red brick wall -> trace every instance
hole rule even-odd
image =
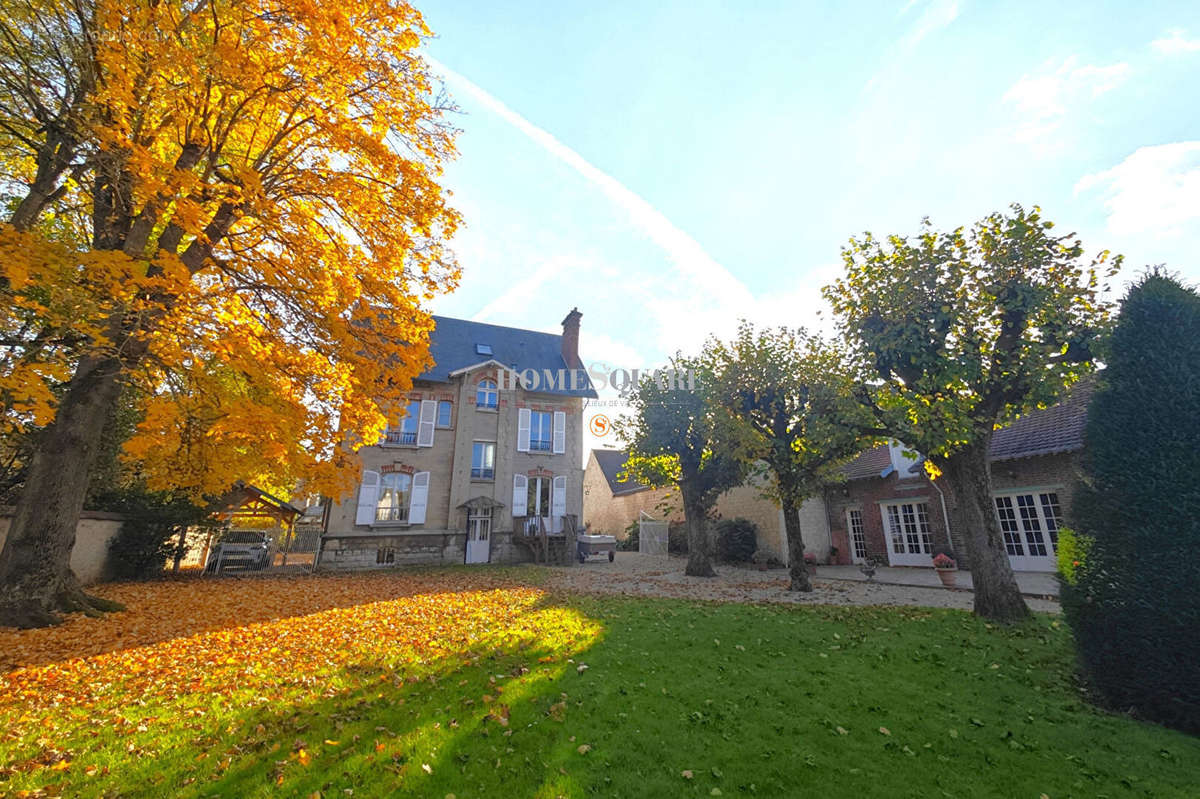
[[[841,486],[828,488],[825,496],[833,543],[839,550],[838,563],[851,563],[851,550],[848,531],[847,512],[854,507],[862,511],[864,531],[869,555],[883,563],[888,563],[887,549],[880,506],[881,502],[902,500],[927,502],[928,518],[933,538],[933,548],[947,548],[948,544],[938,494],[924,478],[898,480],[895,474],[885,478],[870,478],[851,481]]]
[[[953,531],[953,542],[947,540],[945,524],[939,494],[925,478],[898,480],[896,474],[885,478],[872,478],[856,480],[826,489],[825,499],[828,510],[833,545],[839,549],[839,563],[851,563],[849,535],[847,527],[847,511],[852,508],[861,508],[869,554],[886,563],[888,554],[879,502],[921,498],[928,504],[928,514],[935,550],[940,547],[952,549],[961,567],[969,568],[969,558],[964,541],[958,530]],[[1024,489],[1052,489],[1056,491],[1068,525],[1074,488],[1078,478],[1078,456],[1076,452],[995,462],[991,465],[994,491]],[[947,493],[947,509],[953,519],[954,508],[952,497]]]

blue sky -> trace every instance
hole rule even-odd
[[[1193,281],[1200,280],[1200,8],[1196,2],[973,3],[968,0],[899,0],[885,4],[749,2],[482,3],[433,1],[418,3],[438,37],[427,49],[462,110],[460,152],[445,178],[468,225],[454,243],[464,272],[459,291],[434,301],[436,313],[551,331],[573,305],[582,310],[584,359],[628,367],[657,365],[674,350],[696,351],[708,333],[727,334],[742,315],[776,324],[821,327],[819,289],[839,272],[839,249],[851,234],[913,232],[926,214],[941,228],[966,224],[1013,201],[1039,205],[1062,229],[1079,231],[1087,247],[1126,254],[1125,281],[1145,264],[1163,262]]]

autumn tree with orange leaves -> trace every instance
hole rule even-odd
[[[37,626],[54,623],[60,611],[98,612],[112,607],[82,591],[68,564],[76,526],[105,418],[127,397],[138,397],[140,423],[124,449],[151,488],[183,488],[197,497],[220,492],[235,480],[304,481],[310,488],[336,495],[350,487],[357,459],[338,442],[375,440],[428,359],[430,320],[421,303],[456,283],[458,271],[444,245],[459,221],[438,181],[443,161],[452,155],[454,131],[443,115],[449,109],[417,50],[429,32],[417,10],[397,0],[8,0],[0,11],[0,190],[8,218],[0,227],[0,435],[41,427],[0,562],[0,625]]]

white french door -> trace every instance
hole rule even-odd
[[[852,563],[865,563],[868,554],[865,533],[864,521],[861,509],[854,508],[847,511],[847,528],[850,544],[850,552]]]
[[[1056,546],[1062,515],[1057,493],[1052,490],[997,494],[994,499],[997,516],[1010,562],[1014,570],[1052,572],[1056,570]]]
[[[529,518],[540,517],[540,523],[548,533],[561,533],[563,529],[563,521],[562,516],[565,511],[559,506],[565,498],[555,495],[560,491],[565,491],[565,478],[537,477],[529,477],[528,482],[526,514]],[[535,522],[529,521],[531,531]],[[559,486],[554,485],[555,480],[559,482]]]
[[[925,502],[893,502],[881,504],[881,509],[889,562],[893,566],[909,566],[932,567],[932,534],[928,519],[928,508]]]

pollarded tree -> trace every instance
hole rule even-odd
[[[1027,410],[1053,403],[1069,385],[1094,368],[1095,346],[1110,324],[1111,306],[1101,298],[1100,271],[1113,275],[1121,261],[1105,251],[1088,260],[1075,234],[1056,235],[1038,210],[1013,205],[1009,214],[993,213],[969,228],[939,233],[926,220],[920,235],[879,240],[867,233],[844,248],[845,275],[824,291],[837,316],[839,329],[870,375],[865,397],[884,432],[923,453],[944,474],[955,501],[954,523],[966,544],[975,589],[974,612],[990,619],[1015,622],[1028,614],[1010,566],[993,506],[988,453],[994,430]]]
[[[1097,390],[1088,409],[1083,484],[1074,501],[1072,514],[1082,546],[1075,569],[1064,569],[1063,610],[1079,648],[1080,662],[1096,694],[1107,706],[1200,734],[1200,591],[1195,560],[1200,547],[1200,488],[1195,479],[1200,455],[1200,293],[1159,270],[1152,270],[1134,285],[1123,302]]]
[[[344,439],[374,441],[428,359],[429,318],[420,303],[456,282],[457,269],[443,245],[459,221],[437,181],[443,161],[453,153],[453,130],[443,119],[444,104],[417,49],[428,32],[418,12],[400,0],[183,0],[11,0],[0,9],[0,191],[12,214],[0,228],[0,422],[6,431],[41,426],[0,564],[0,624],[45,625],[61,610],[94,611],[103,604],[83,593],[68,566],[75,527],[103,424],[127,384],[141,388],[140,426],[128,445],[151,489],[175,487],[175,475],[186,474],[190,493],[219,492],[235,480],[305,481],[313,490],[337,496],[352,483],[356,459],[337,445]]]
[[[838,479],[837,468],[858,453],[865,440],[861,430],[872,422],[856,398],[854,374],[842,352],[819,337],[802,329],[777,328],[758,331],[744,321],[731,343],[711,341],[704,358],[714,379],[713,399],[727,411],[739,434],[736,438],[747,461],[765,464],[769,473],[768,494],[782,506],[788,546],[791,591],[812,591],[803,557],[805,548],[798,511],[805,500],[817,493],[824,484]]]
[[[634,480],[656,487],[674,486],[678,488],[687,527],[689,553],[685,573],[692,576],[715,577],[712,565],[712,542],[708,529],[709,515],[720,494],[739,484],[745,472],[743,462],[735,456],[726,436],[731,432],[710,400],[712,380],[702,370],[699,361],[676,357],[663,376],[644,378],[631,394],[632,416],[618,421],[618,433],[628,448],[627,471]],[[685,377],[691,369],[694,381]]]

